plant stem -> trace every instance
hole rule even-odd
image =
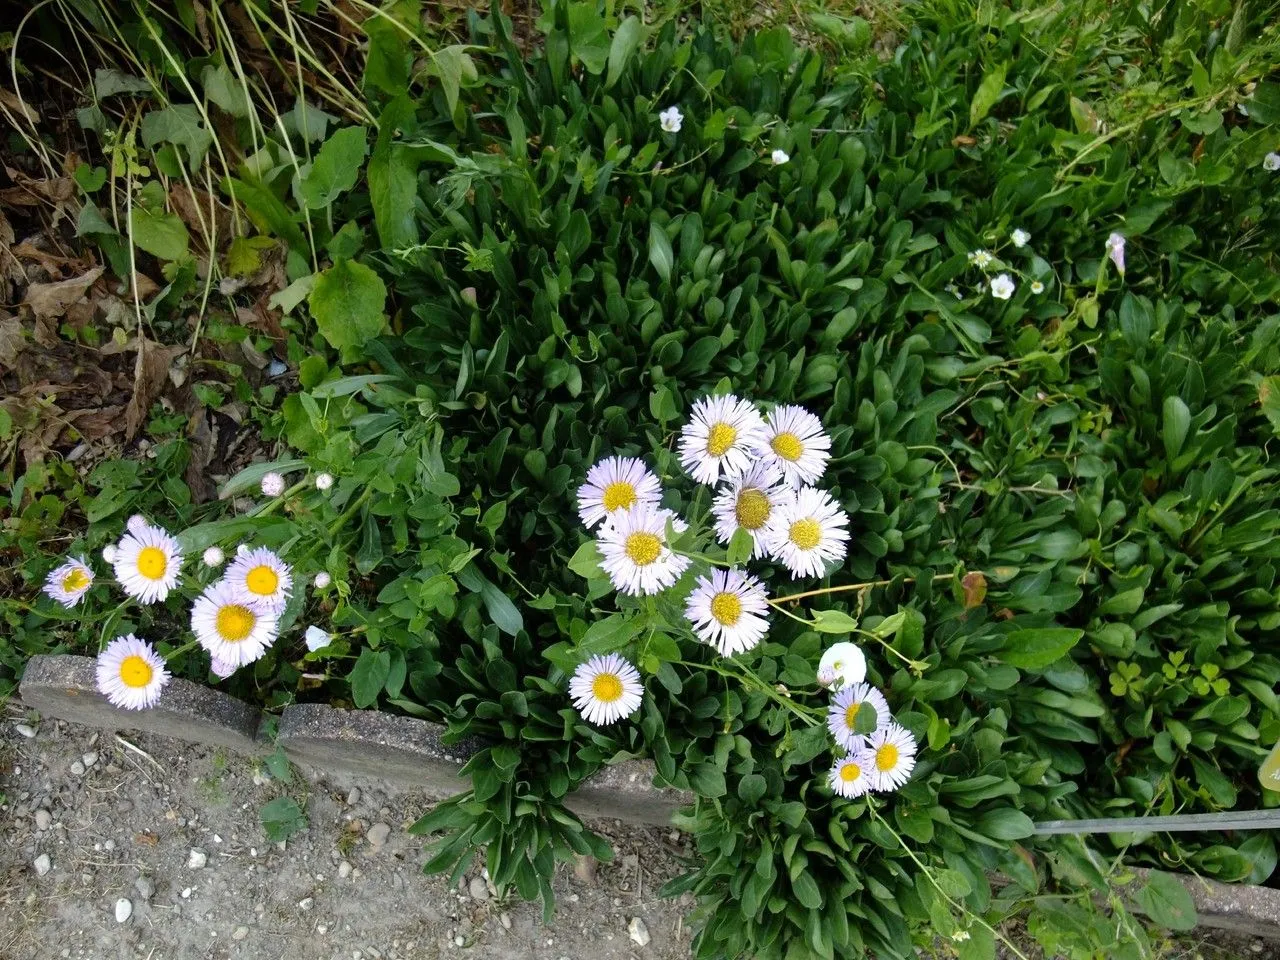
[[[853,584],[848,584],[797,593],[775,598],[771,603],[780,603],[804,599],[809,597],[825,595],[843,592],[868,590],[880,586],[888,586],[896,581],[892,579],[886,579]],[[954,573],[934,575],[931,579],[933,582],[955,578]],[[916,582],[918,578],[904,578],[899,582],[906,583]]]
[[[749,671],[742,673],[723,669],[713,664],[704,664],[682,660],[673,662],[678,665],[705,670],[742,682],[747,686],[753,686],[789,710],[810,726],[818,726],[824,721]]]

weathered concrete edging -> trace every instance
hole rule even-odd
[[[1250,884],[1231,885],[1204,878],[1178,874],[1170,874],[1181,883],[1191,896],[1196,909],[1198,926],[1217,928],[1252,936],[1280,940],[1280,889]],[[1152,871],[1144,868],[1134,868],[1134,872],[1144,883]]]
[[[287,706],[279,719],[276,740],[293,762],[321,773],[339,772],[417,789],[440,799],[466,790],[468,780],[458,772],[470,757],[486,745],[477,739],[446,746],[444,727],[428,721],[369,710],[349,711],[318,704],[299,704]],[[105,729],[134,729],[249,754],[269,752],[274,746],[262,732],[263,717],[257,709],[220,691],[175,678],[166,687],[156,707],[145,711],[126,711],[113,707],[96,689],[94,659],[85,657],[39,655],[29,660],[19,689],[23,702],[43,715]],[[678,810],[694,802],[692,793],[654,786],[655,769],[650,761],[630,760],[602,771],[566,800],[566,805],[587,819],[610,818],[636,823],[667,825]]]

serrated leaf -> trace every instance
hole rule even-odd
[[[364,127],[347,127],[337,131],[329,137],[321,147],[310,169],[302,179],[300,186],[300,193],[303,200],[310,209],[319,210],[326,208],[343,193],[351,189],[356,183],[368,149],[367,132]]]
[[[212,134],[203,124],[203,120],[197,107],[191,104],[180,104],[147,113],[141,121],[140,132],[144,144],[151,149],[162,143],[170,143],[185,148],[190,170],[194,172],[200,167],[213,140]]]
[[[372,269],[360,263],[340,259],[319,275],[308,297],[308,305],[321,333],[330,344],[338,349],[360,346],[381,333],[385,325],[384,309],[386,290],[384,283]]]
[[[201,74],[201,83],[207,97],[225,111],[235,117],[248,117],[252,108],[246,86],[224,65],[210,65],[205,66]]]

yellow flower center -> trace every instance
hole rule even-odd
[[[72,569],[63,579],[61,585],[64,592],[71,593],[79,591],[89,586],[91,581],[90,578],[83,569],[77,567]]]
[[[713,617],[724,626],[732,626],[736,624],[742,615],[742,604],[740,598],[731,592],[720,592],[713,597],[710,603],[710,611]]]
[[[119,669],[120,680],[127,686],[136,689],[145,687],[152,681],[154,670],[146,659],[139,655],[134,654],[126,657],[121,663]]]
[[[661,552],[662,542],[659,537],[651,533],[643,532],[637,532],[628,536],[625,546],[625,553],[630,560],[639,567],[648,566],[657,560]]]
[[[897,765],[899,760],[899,750],[893,743],[885,743],[876,750],[875,761],[877,768],[882,772],[887,772],[894,769]]]
[[[249,608],[240,605],[230,604],[221,608],[217,613],[216,626],[221,639],[228,642],[239,642],[244,640],[250,635],[256,624],[257,617]]]
[[[604,509],[609,512],[620,509],[628,509],[633,506],[637,499],[635,490],[631,483],[623,481],[617,481],[610,484],[605,488],[602,499]]]
[[[268,596],[273,594],[277,591],[279,584],[279,575],[268,565],[258,565],[247,572],[245,579],[245,583],[248,590],[253,593],[262,596]]]
[[[860,708],[862,704],[859,702],[853,702],[846,708],[845,715],[845,721],[847,728],[851,731],[855,730],[856,719]]]
[[[811,550],[819,545],[821,538],[821,529],[819,523],[810,517],[791,523],[789,534],[789,538],[792,543],[803,550]]]
[[[741,491],[738,497],[735,509],[735,514],[738,525],[745,529],[754,531],[760,529],[767,521],[771,512],[771,505],[769,499],[765,493],[757,489],[746,489]]]
[[[771,446],[774,453],[785,460],[793,462],[798,460],[804,452],[803,442],[793,433],[785,432],[777,435],[771,440]]]
[[[839,772],[840,779],[845,783],[851,783],[860,778],[862,772],[859,766],[855,763],[850,762],[843,764]]]
[[[705,451],[713,457],[722,457],[733,446],[737,439],[738,433],[737,428],[722,422],[714,424],[709,432]]]
[[[596,699],[605,703],[611,703],[620,699],[623,694],[623,684],[617,675],[609,673],[601,673],[592,681],[592,692]]]
[[[167,568],[167,557],[162,549],[152,546],[146,546],[139,552],[136,563],[137,572],[145,578],[151,580],[157,580],[163,577]]]

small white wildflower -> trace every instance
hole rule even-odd
[[[261,490],[264,495],[272,497],[279,496],[284,492],[285,486],[285,481],[282,475],[273,471],[266,474],[262,477],[261,484]]]
[[[1274,152],[1270,152],[1265,155],[1262,164],[1265,171],[1274,172],[1280,169],[1280,153]]]
[[[677,133],[681,130],[684,117],[677,106],[672,106],[660,112],[659,117],[661,128],[664,132],[673,133]]]
[[[322,472],[316,476],[314,481],[316,489],[323,492],[331,489],[334,483],[334,477],[330,474],[326,472]]]
[[[323,589],[329,586],[332,581],[329,573],[323,571],[316,574],[313,582],[315,589]]]
[[[331,635],[326,631],[319,627],[313,625],[307,627],[304,636],[305,643],[309,651],[314,652],[328,646],[332,641]]]
[[[1010,299],[1015,290],[1015,284],[1008,274],[1001,273],[990,280],[990,288],[992,295],[998,299],[1005,300]]]
[[[1044,292],[1045,286],[1040,280],[1035,280],[1030,283],[1030,289],[1032,293],[1038,295]]]
[[[1031,236],[1028,232],[1020,228],[1012,230],[1010,238],[1015,247],[1020,248],[1025,247],[1030,240]]]
[[[774,149],[771,154],[771,160],[774,165],[782,165],[788,163],[791,157],[783,149]]]
[[[962,294],[958,286],[953,283],[949,283],[944,287],[945,291],[952,294],[957,299],[962,299]]]
[[[118,550],[116,544],[107,544],[102,550],[101,555],[103,560],[109,564],[114,564]]]
[[[211,546],[203,552],[202,561],[205,566],[211,568],[215,568],[221,566],[225,559],[225,555],[222,549],[216,546]]]
[[[1106,240],[1106,252],[1123,278],[1125,274],[1125,237],[1117,232],[1112,232]]]
[[[978,249],[968,253],[968,260],[971,265],[976,266],[981,269],[986,269],[994,260],[993,255],[984,249]]]

